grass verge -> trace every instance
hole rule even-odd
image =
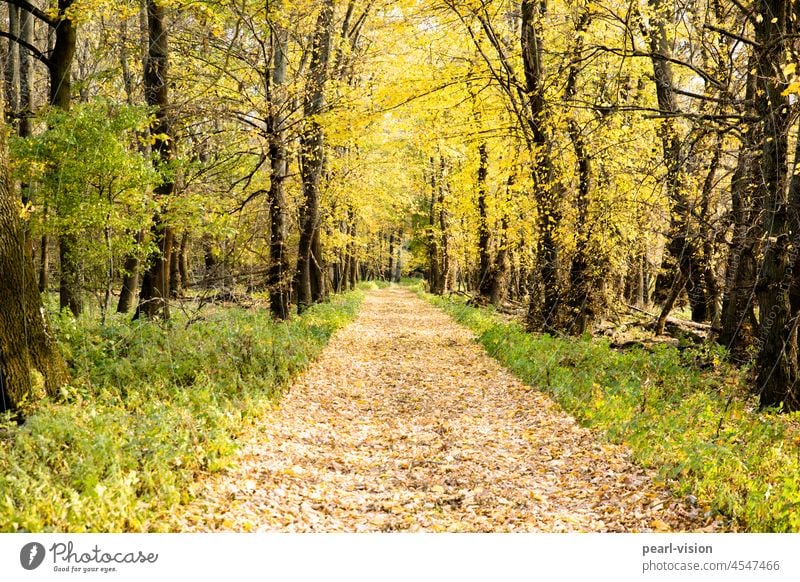
[[[267,310],[219,309],[188,326],[176,318],[168,330],[153,322],[130,322],[128,318],[115,318],[104,326],[92,321],[64,319],[56,322],[61,345],[72,368],[74,380],[59,402],[39,402],[22,426],[0,421],[0,531],[114,532],[127,531],[163,531],[174,506],[192,499],[195,478],[200,472],[221,470],[232,457],[237,436],[275,402],[286,384],[316,356],[334,332],[353,319],[364,295],[359,290],[314,307],[287,323],[274,323]]]
[[[521,325],[505,321],[490,310],[466,306],[462,300],[423,295],[473,331],[490,354],[521,379],[551,395],[569,413],[610,440],[627,444],[639,464],[657,468],[659,476],[678,496],[694,495],[708,512],[727,517],[733,529],[755,532],[800,532],[800,414],[786,415],[755,411],[755,400],[746,390],[746,374],[724,363],[724,351],[712,345],[681,350],[666,345],[651,351],[640,349],[614,351],[605,339],[576,339],[527,334]]]

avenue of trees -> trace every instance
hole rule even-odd
[[[800,410],[800,239],[799,5],[789,0],[118,0],[7,0],[0,3],[4,128],[0,154],[0,388],[3,410],[58,390],[69,374],[48,328],[44,306],[53,301],[77,318],[127,312],[131,318],[170,318],[170,305],[189,297],[264,292],[274,318],[283,319],[365,279],[399,280],[402,274],[423,275],[432,293],[465,292],[478,304],[523,305],[529,331],[583,335],[604,319],[633,307],[653,313],[653,330],[663,334],[669,314],[682,308],[739,362],[753,362],[752,389],[764,407]]]

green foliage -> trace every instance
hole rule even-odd
[[[138,140],[149,122],[146,109],[99,100],[91,103],[76,104],[70,111],[51,109],[41,120],[48,127],[39,134],[25,138],[12,138],[10,142],[11,161],[15,177],[24,183],[33,225],[38,231],[59,235],[72,235],[78,240],[78,247],[71,250],[81,261],[91,281],[100,281],[98,288],[105,287],[107,277],[120,274],[124,256],[136,250],[133,234],[148,222],[153,212],[151,189],[158,178],[149,159],[140,153]],[[137,249],[143,255],[146,249]]]
[[[657,469],[661,478],[679,495],[695,495],[707,511],[726,516],[750,532],[800,532],[800,416],[755,412],[753,397],[747,394],[744,375],[723,363],[724,349],[708,346],[682,350],[666,345],[653,350],[635,349],[621,352],[611,349],[607,341],[587,338],[578,340],[528,334],[519,324],[503,322],[488,309],[469,308],[461,301],[425,295],[432,302],[448,311],[455,319],[471,328],[489,353],[526,382],[552,395],[563,408],[584,424],[602,432],[609,440],[628,444],[638,462]]]
[[[114,319],[104,328],[93,322],[63,317],[56,321],[57,333],[76,380],[64,393],[64,403],[44,402],[22,427],[0,423],[0,531],[158,531],[167,529],[172,508],[192,498],[195,478],[200,472],[221,470],[230,460],[239,434],[274,404],[282,388],[318,354],[333,332],[354,317],[363,295],[356,291],[312,308],[288,323],[275,323],[266,310],[252,311],[236,308],[217,311],[201,321],[165,330],[155,323]]]

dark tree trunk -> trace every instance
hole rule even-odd
[[[355,214],[351,209],[350,228],[351,245],[352,250],[350,254],[350,289],[355,289],[358,284],[358,248],[356,245],[356,236],[358,232],[356,224]]]
[[[508,277],[510,266],[507,237],[508,225],[508,217],[505,213],[501,220],[501,227],[499,235],[499,247],[495,258],[494,267],[491,280],[492,286],[490,291],[489,300],[492,305],[499,306],[503,301],[506,295],[508,286]]]
[[[40,260],[39,267],[38,288],[40,293],[44,293],[48,290],[49,284],[49,243],[47,235],[42,235],[40,241]]]
[[[175,154],[174,134],[170,117],[170,105],[168,89],[168,58],[169,52],[165,8],[158,0],[147,0],[148,50],[144,65],[144,80],[146,103],[155,109],[155,121],[152,128],[152,147],[158,158],[156,162],[159,166],[167,166],[174,160]],[[139,301],[134,318],[144,317],[151,318],[159,316],[169,319],[170,273],[174,233],[172,228],[166,221],[166,208],[174,191],[174,180],[165,176],[164,180],[155,188],[154,193],[159,208],[154,217],[151,234],[157,250],[149,257],[143,277]]]
[[[489,157],[486,143],[482,142],[478,147],[479,161],[477,176],[477,202],[479,223],[478,228],[478,241],[479,261],[478,294],[482,300],[491,302],[492,293],[495,286],[496,270],[491,260],[490,247],[490,231],[488,222],[487,203],[487,185]]]
[[[569,288],[565,301],[568,318],[565,323],[567,331],[575,335],[581,335],[590,328],[596,317],[596,301],[594,296],[594,283],[591,268],[589,252],[589,200],[591,188],[592,172],[590,155],[579,122],[573,114],[567,118],[567,130],[576,156],[578,175],[578,186],[576,200],[577,216],[576,227],[576,251],[570,267]],[[567,101],[574,102],[577,94],[577,82],[579,69],[583,61],[583,41],[585,32],[590,23],[589,11],[582,14],[576,28],[575,43],[567,80],[565,95]]]
[[[314,231],[312,239],[311,252],[312,266],[310,270],[311,276],[312,303],[316,303],[325,300],[328,295],[328,287],[327,280],[325,276],[327,264],[324,261],[321,242],[321,231],[319,225]]]
[[[290,301],[291,279],[289,259],[286,246],[287,230],[286,189],[285,184],[288,174],[288,158],[286,142],[285,118],[287,96],[285,86],[287,79],[288,57],[288,31],[278,24],[270,22],[271,36],[272,64],[265,73],[265,82],[267,89],[267,125],[270,166],[270,186],[268,197],[270,220],[270,262],[266,282],[270,300],[270,311],[276,319],[285,320],[290,317]],[[279,1],[273,8],[277,9],[282,5]]]
[[[385,272],[385,279],[390,282],[394,282],[395,260],[395,247],[396,243],[395,232],[391,231],[389,235],[388,262],[388,266]]]
[[[755,3],[756,13],[764,16],[755,26],[757,47],[755,51],[759,88],[756,97],[756,111],[763,124],[761,157],[762,181],[758,186],[764,193],[763,229],[767,236],[762,272],[757,288],[760,316],[760,350],[756,363],[756,384],[762,407],[783,406],[785,411],[800,410],[800,369],[798,365],[797,318],[790,300],[790,290],[793,274],[793,255],[796,251],[800,229],[798,218],[799,201],[788,197],[787,178],[788,139],[791,105],[788,97],[783,95],[787,83],[782,80],[781,63],[788,44],[786,36],[790,25],[789,14],[792,4],[787,0],[760,0]]]
[[[309,73],[304,100],[304,111],[305,121],[300,140],[301,174],[303,185],[303,199],[300,223],[301,229],[297,270],[297,301],[299,313],[306,309],[315,301],[320,299],[324,293],[324,285],[319,240],[320,215],[319,202],[322,174],[324,165],[325,148],[323,129],[316,117],[325,110],[325,86],[327,81],[331,47],[334,4],[333,0],[326,0],[317,19],[309,67]]]
[[[726,278],[722,309],[721,330],[718,340],[720,344],[726,346],[736,359],[743,361],[747,359],[749,349],[753,344],[758,325],[754,308],[754,296],[757,268],[756,258],[759,253],[758,219],[764,202],[756,186],[761,180],[757,152],[761,139],[761,127],[751,123],[739,148],[737,163],[731,182],[731,192],[733,228],[732,243],[726,266]],[[754,113],[753,101],[756,90],[756,76],[749,72],[745,100],[748,113]],[[752,61],[747,68],[751,71],[756,65]]]
[[[721,294],[714,257],[717,238],[717,232],[710,224],[712,213],[711,209],[717,204],[713,197],[714,186],[722,155],[722,135],[717,134],[712,156],[703,185],[701,197],[701,217],[707,226],[704,230],[702,241],[702,251],[696,270],[700,273],[703,286],[703,296],[705,300],[703,313],[696,313],[693,309],[693,321],[699,322],[710,320],[717,326],[721,318],[719,305]]]
[[[74,316],[79,316],[82,312],[83,306],[80,293],[82,280],[80,264],[77,254],[77,238],[73,235],[64,235],[59,236],[59,255],[61,272],[59,290],[60,310],[69,309]]]
[[[501,304],[509,291],[509,282],[511,271],[511,260],[509,248],[508,236],[509,220],[508,209],[512,196],[511,190],[517,180],[514,174],[510,174],[507,180],[506,187],[504,211],[501,219],[497,254],[495,258],[492,286],[490,298],[490,302],[496,306]]]
[[[527,318],[528,330],[549,332],[556,330],[560,299],[558,282],[559,256],[556,233],[561,218],[559,206],[560,192],[557,185],[553,184],[550,135],[547,127],[548,115],[545,97],[543,58],[543,49],[540,32],[542,12],[546,3],[533,0],[523,0],[521,4],[521,45],[525,79],[527,104],[527,137],[529,141],[529,148],[534,155],[531,170],[532,182],[538,217],[538,239],[536,253],[540,291],[532,288]]]
[[[437,234],[436,218],[437,200],[437,184],[438,186],[436,165],[432,156],[430,162],[430,180],[431,194],[429,214],[428,247],[428,279],[430,292],[436,294],[441,294],[443,289],[440,262],[439,236]]]
[[[450,234],[449,231],[449,214],[445,205],[445,201],[447,190],[446,174],[447,170],[447,163],[443,155],[440,159],[440,170],[438,184],[438,195],[437,199],[438,217],[438,227],[441,234],[440,244],[441,252],[441,273],[439,295],[450,291],[453,287],[452,283],[454,274],[452,269],[449,245]]]
[[[76,46],[76,25],[65,15],[75,0],[58,0],[58,21],[54,29],[54,46],[49,58],[49,74],[50,78],[49,101],[51,105],[66,111],[71,107],[71,72]],[[60,275],[60,306],[61,310],[69,308],[75,316],[79,315],[82,309],[80,286],[79,262],[73,252],[76,241],[74,235],[59,235]]]
[[[345,276],[349,276],[350,289],[355,289],[358,283],[358,251],[356,243],[357,229],[355,214],[354,210],[350,210],[350,236],[351,240],[350,244],[349,261],[349,274]]]
[[[671,206],[668,239],[662,266],[656,281],[655,299],[670,305],[670,311],[680,291],[692,281],[692,266],[695,250],[689,239],[689,206],[686,196],[683,174],[683,163],[681,139],[674,119],[668,117],[662,122],[661,133],[663,157],[667,170],[665,181],[666,194]],[[664,0],[649,0],[649,5],[653,12],[652,27],[648,30],[658,107],[662,113],[669,116],[679,112],[674,90],[672,66],[669,60],[671,53],[666,24],[669,9]],[[669,311],[664,308],[658,322],[665,321]],[[657,324],[657,333],[663,333],[663,329]]]
[[[121,291],[117,309],[117,313],[128,313],[134,304],[135,297],[139,286],[139,276],[140,268],[138,256],[134,251],[126,256],[123,269],[124,271]],[[144,231],[140,231],[136,236],[136,246],[141,245],[144,239]]]
[[[214,247],[214,243],[210,235],[204,234],[202,238],[202,243],[204,262],[206,284],[213,278],[219,262]]]
[[[10,186],[7,169],[8,164],[4,130],[0,132],[0,412],[15,410],[23,400],[34,400],[47,395],[55,396],[68,378],[66,366],[48,329],[41,297],[36,286],[33,263],[25,248],[25,233],[19,218],[18,203]],[[37,392],[38,383],[33,379],[33,371],[44,379],[42,393]],[[3,111],[3,99],[0,91],[0,111]]]
[[[183,294],[183,290],[186,279],[184,278],[185,272],[184,255],[188,238],[188,232],[184,232],[179,240],[176,235],[173,240],[172,254],[170,264],[170,297],[177,298]]]

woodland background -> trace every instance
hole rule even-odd
[[[746,474],[765,491],[784,490],[778,516],[751,518],[763,529],[797,528],[797,415],[800,399],[797,323],[800,316],[800,194],[797,55],[800,6],[789,0],[521,0],[398,0],[198,1],[10,0],[0,2],[5,123],[0,202],[0,382],[3,409],[28,422],[56,402],[96,402],[101,384],[121,407],[148,373],[131,355],[179,344],[222,303],[261,308],[286,327],[254,314],[235,314],[267,333],[308,334],[318,346],[345,320],[334,305],[344,302],[352,317],[357,294],[329,302],[332,293],[354,290],[361,280],[399,281],[405,274],[424,278],[431,294],[469,297],[471,304],[519,318],[527,332],[555,338],[606,336],[607,357],[632,350],[637,357],[672,358],[714,375],[715,405],[707,410],[719,437],[733,409],[755,427],[770,422],[769,448],[781,442],[780,477]],[[276,391],[314,350],[272,352],[269,392]],[[736,484],[725,512],[742,515],[752,486]],[[199,381],[188,360],[177,374],[174,358],[167,369],[175,386]],[[237,395],[253,359],[248,359],[219,385]],[[18,527],[29,515],[8,495],[7,510]],[[307,330],[304,313],[336,322]],[[103,488],[102,471],[76,490]],[[645,371],[632,402],[648,398]],[[141,387],[142,406],[159,390]],[[749,444],[743,432],[733,431],[730,442]],[[773,453],[761,448],[752,455],[765,463]],[[5,439],[24,438],[10,424]],[[687,387],[668,398],[689,399]]]

